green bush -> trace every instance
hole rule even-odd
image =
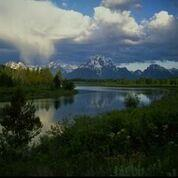
[[[7,160],[0,158],[0,175],[43,175],[72,176],[118,176],[122,175],[129,176],[158,176],[177,175],[178,171],[178,112],[177,108],[178,102],[178,93],[176,92],[164,97],[161,101],[156,101],[147,107],[127,109],[120,111],[115,111],[94,117],[84,116],[77,118],[69,122],[60,122],[48,133],[41,137],[41,141],[37,144],[29,147],[28,151],[23,151],[23,158],[16,156],[16,159],[10,159],[14,154],[10,152]]]
[[[21,88],[17,88],[14,92],[12,98],[10,102],[10,105],[5,106],[2,110],[1,112],[0,123],[2,127],[2,132],[1,137],[4,137],[4,143],[9,145],[10,147],[14,147],[16,148],[20,146],[26,145],[37,135],[38,135],[42,126],[41,122],[39,118],[35,116],[35,111],[36,111],[35,107],[31,102],[27,102],[25,98],[25,94],[23,90]]]
[[[137,95],[132,93],[131,93],[127,94],[127,96],[125,98],[124,102],[126,107],[129,108],[133,108],[137,107],[140,101]]]
[[[0,86],[5,87],[3,86],[7,87],[11,87],[15,85],[14,84],[12,77],[7,74],[3,72],[4,73],[0,73]]]
[[[73,90],[75,86],[74,87],[74,83],[70,81],[65,79],[63,82],[63,85],[64,89],[69,90]]]

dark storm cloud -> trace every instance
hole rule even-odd
[[[152,60],[161,60],[166,59],[178,61],[178,40],[178,21],[176,17],[166,11],[161,11],[153,14],[151,18],[140,22],[137,22],[131,11],[128,11],[128,8],[139,3],[137,0],[103,0],[100,6],[94,8],[94,13],[92,17],[86,16],[79,12],[72,11],[61,9],[48,1],[38,2],[34,0],[7,0],[0,0],[0,7],[5,9],[0,11],[0,39],[4,39],[0,41],[0,61],[8,59],[9,60],[22,57],[27,58],[28,61],[35,61],[35,63],[39,62],[39,59],[47,58],[46,62],[51,59],[59,59],[66,63],[82,63],[88,59],[91,56],[98,54],[113,58],[114,62],[119,63]]]

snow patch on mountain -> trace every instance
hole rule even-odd
[[[67,73],[71,72],[79,67],[77,65],[67,64],[61,64],[61,66]]]
[[[89,69],[94,71],[99,75],[101,75],[103,69],[105,68],[109,68],[115,70],[116,68],[111,59],[100,55],[95,55],[97,56],[92,56],[89,60],[89,61],[84,64],[81,65],[77,68],[82,69]]]
[[[15,69],[16,70],[20,68],[25,69],[35,70],[45,68],[49,68],[54,75],[57,71],[57,70],[61,70],[62,73],[67,73],[71,72],[79,67],[77,65],[67,64],[61,63],[57,61],[51,61],[47,64],[43,65],[28,65],[20,61],[18,62],[10,61],[6,63],[5,62],[5,66],[7,66],[11,68],[11,69]]]
[[[89,61],[86,63],[79,66],[79,68],[84,68],[97,69],[101,69],[105,67],[113,67],[114,65],[111,59],[110,58],[106,58],[103,56],[98,55],[96,56],[91,57]]]
[[[25,63],[19,62],[10,61],[8,62],[4,65],[13,69],[17,69],[21,68],[25,69],[29,68],[24,64]]]

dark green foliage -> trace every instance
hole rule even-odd
[[[63,88],[67,90],[73,90],[75,86],[74,87],[74,83],[70,81],[65,79],[63,82]]]
[[[178,136],[177,138],[178,130],[178,111],[176,106],[178,102],[178,96],[177,94],[173,96],[168,96],[171,98],[166,98],[162,101],[156,102],[149,107],[132,109],[118,112],[117,111],[93,118],[89,117],[81,117],[76,119],[74,124],[69,124],[62,132],[56,131],[60,134],[54,134],[54,138],[47,140],[50,142],[42,142],[42,147],[48,147],[49,153],[56,152],[58,156],[50,154],[49,160],[54,160],[55,164],[51,171],[52,171],[54,175],[128,175],[167,175],[173,172],[177,171],[178,157],[176,156],[178,153]],[[38,149],[42,149],[39,146]]]
[[[78,92],[75,90],[67,90],[63,88],[57,89],[53,87],[33,87],[35,86],[29,87],[25,86],[21,86],[25,92],[26,93],[27,99],[32,99],[49,98],[54,98],[62,96],[72,96]],[[16,88],[16,87],[11,88],[7,87],[0,87],[0,101],[8,101],[10,100],[13,93]]]
[[[28,87],[45,88],[56,89],[63,88],[67,90],[72,90],[74,89],[74,85],[71,81],[64,79],[60,70],[59,69],[54,77],[53,76],[49,68],[35,69],[32,70],[28,68],[26,69],[20,68],[15,70],[5,66],[2,67],[0,67],[0,87],[15,87],[21,85],[19,86]]]
[[[173,90],[160,101],[156,101],[147,107],[139,108],[131,108],[121,111],[115,111],[105,114],[93,117],[89,117],[85,116],[77,118],[70,122],[61,122],[52,127],[51,131],[42,137],[39,144],[30,147],[28,151],[22,151],[24,156],[18,157],[17,155],[13,161],[5,160],[0,157],[0,175],[19,175],[70,176],[70,175],[77,176],[160,176],[177,175],[178,171],[178,111],[177,107],[178,103],[178,92]],[[10,152],[8,159],[14,157],[13,152]]]
[[[3,72],[1,73],[0,74],[0,86],[10,87],[14,86],[14,83],[11,77],[5,73]]]
[[[12,95],[12,94],[16,87],[21,86],[25,92],[27,96],[28,99],[38,98],[42,98],[57,97],[67,95],[72,95],[76,92],[72,89],[70,90],[72,87],[71,83],[67,83],[66,88],[62,87],[63,82],[64,78],[59,70],[54,78],[53,76],[49,69],[47,68],[32,70],[28,68],[26,69],[20,68],[16,70],[10,68],[5,66],[1,66],[0,69],[0,101],[9,101],[9,100]]]
[[[53,81],[55,88],[61,88],[63,84],[63,79],[62,74],[60,70],[58,70],[58,71],[54,77]]]
[[[124,102],[126,107],[129,108],[136,108],[138,105],[140,101],[137,95],[132,93],[129,93],[125,98]]]
[[[54,79],[53,80],[55,88],[61,88],[62,86],[62,81],[58,75],[55,75]]]
[[[52,74],[48,68],[44,68],[39,70],[33,70],[20,68],[16,70],[3,66],[5,67],[0,68],[0,86],[4,86],[8,87],[21,85],[30,86],[51,86],[53,82],[53,78]]]
[[[35,112],[36,110],[32,102],[26,102],[24,91],[19,88],[18,88],[13,95],[13,96],[10,102],[10,105],[8,105],[4,108],[2,110],[1,114],[0,123],[3,128],[2,129],[2,136],[7,140],[5,140],[8,145],[15,147],[15,148],[20,146],[27,145],[31,140],[33,138],[40,133],[40,129],[42,125],[39,118],[35,116]]]
[[[91,85],[108,86],[121,86],[126,87],[124,86],[141,87],[160,87],[162,86],[167,87],[178,86],[178,78],[163,79],[159,79],[143,78],[139,78],[141,79],[131,80],[127,79],[107,80],[84,80],[80,79],[72,80],[74,82],[78,84],[87,85]]]
[[[73,90],[74,88],[74,83],[71,81],[63,78],[61,73],[59,70],[54,77],[53,81],[55,88],[62,88],[66,90]]]

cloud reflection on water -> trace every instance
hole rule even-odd
[[[77,95],[69,97],[63,97],[52,99],[35,99],[34,104],[37,110],[36,112],[36,116],[39,116],[43,124],[42,134],[49,130],[52,125],[59,121],[67,119],[71,119],[79,115],[90,115],[90,116],[114,110],[119,110],[124,108],[124,98],[129,92],[137,94],[140,99],[140,106],[149,105],[151,102],[156,100],[163,96],[163,92],[159,89],[142,89],[126,88],[94,87],[90,87],[76,87],[80,91]],[[0,103],[0,108],[4,107],[8,102],[4,103]]]

